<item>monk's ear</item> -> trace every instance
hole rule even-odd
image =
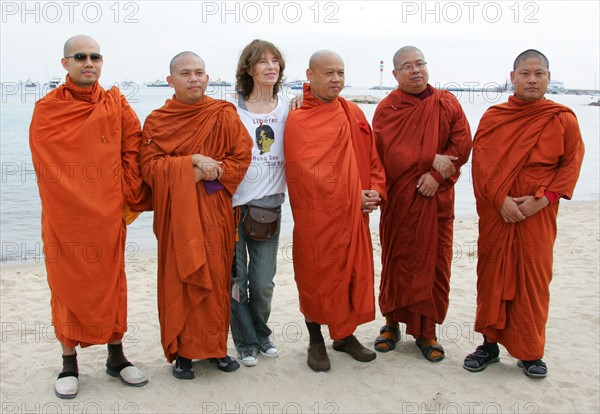
[[[552,72],[548,71],[548,81],[552,80],[551,79],[551,73]]]
[[[69,70],[68,63],[68,59],[63,57],[62,59],[61,57],[61,63],[64,69],[68,71]]]
[[[166,80],[170,87],[174,87],[173,82],[173,78],[170,74],[169,76],[167,76]]]
[[[515,72],[513,71],[510,72],[510,78],[512,84],[514,82]]]
[[[310,81],[312,81],[313,73],[311,69],[309,67],[306,71],[306,78]]]

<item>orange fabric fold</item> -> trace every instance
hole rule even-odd
[[[123,212],[128,209],[139,211],[151,209],[150,189],[142,180],[139,168],[140,124],[138,118],[115,86],[106,92],[97,82],[92,88],[82,88],[74,85],[67,75],[66,83],[37,101],[30,128],[30,146],[42,204],[42,235],[46,267],[51,291],[52,318],[57,338],[66,346],[101,344],[120,339],[126,330],[127,290],[124,266],[124,253],[126,230]]]
[[[299,294],[301,312],[309,319],[320,324],[328,324],[332,339],[339,339],[351,335],[358,325],[374,320],[374,274],[371,241],[367,215],[361,213],[361,190],[370,188],[378,191],[385,198],[385,176],[376,152],[370,126],[357,106],[339,97],[329,103],[319,101],[305,84],[303,107],[290,113],[286,126],[285,154],[287,183],[294,221],[293,242],[294,271]],[[355,147],[361,154],[356,156]]]
[[[475,329],[488,337],[489,341],[500,341],[515,358],[527,360],[542,358],[545,344],[545,325],[548,317],[549,287],[552,277],[553,246],[556,236],[556,222],[558,203],[549,205],[534,215],[518,223],[505,223],[499,212],[505,198],[532,195],[541,198],[546,190],[562,194],[564,198],[570,199],[578,178],[584,152],[584,147],[576,118],[570,109],[546,99],[529,102],[510,96],[509,102],[491,107],[481,119],[474,143],[473,166],[473,179],[479,219],[477,302]]]
[[[207,97],[198,103],[191,105],[180,103],[173,97],[161,108],[152,112],[145,121],[141,153],[143,177],[153,189],[154,217],[154,229],[158,242],[158,306],[162,343],[165,355],[170,362],[178,355],[193,359],[201,359],[226,356],[229,322],[230,272],[235,241],[235,229],[232,205],[232,195],[243,178],[250,162],[252,141],[237,114],[234,105]],[[206,193],[203,181],[195,182],[191,156],[198,153],[222,162],[223,174],[219,180],[224,188],[211,194]]]
[[[459,158],[455,163],[457,170],[468,160],[472,144],[470,129],[466,118],[456,98],[450,92],[437,90],[428,85],[431,95],[423,101],[398,89],[392,92],[378,105],[373,120],[377,149],[386,171],[388,199],[382,206],[380,225],[380,233],[382,248],[382,270],[379,297],[380,311],[385,315],[392,315],[396,321],[407,323],[407,332],[418,337],[422,335],[422,316],[442,324],[447,312],[449,296],[454,214],[454,186],[460,173],[441,181],[435,197],[426,197],[419,194],[416,187],[420,176],[433,170],[433,162],[436,154],[452,155]]]

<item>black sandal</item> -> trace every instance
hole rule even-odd
[[[415,342],[421,351],[424,358],[431,362],[438,362],[442,361],[445,357],[445,350],[441,344],[424,346],[425,338],[417,338]],[[434,351],[441,352],[442,356],[435,358],[431,357],[431,353]]]
[[[489,364],[499,362],[499,348],[494,352],[490,352],[485,345],[481,345],[477,347],[475,352],[470,354],[466,357],[464,361],[463,368],[471,372],[479,372],[484,370]]]
[[[528,376],[532,378],[546,378],[548,370],[545,362],[540,359],[529,361],[519,360],[517,363],[518,366],[523,369],[523,372]]]
[[[400,341],[400,333],[399,328],[394,326],[384,325],[380,330],[380,335],[384,334],[386,332],[392,333],[395,337],[395,339],[382,337],[382,336],[377,337],[374,343],[374,349],[379,352],[388,352],[393,350],[396,348],[396,344]],[[379,346],[382,344],[387,345],[387,348]]]

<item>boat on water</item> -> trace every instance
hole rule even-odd
[[[547,87],[547,93],[552,94],[556,94],[563,93],[565,92],[564,83],[560,81],[559,81],[554,80],[550,81]]]
[[[284,83],[284,86],[292,90],[302,90],[303,88],[303,84],[309,81],[299,80],[295,80],[288,82]]]
[[[24,86],[27,87],[34,88],[38,86],[38,82],[35,82],[28,78],[27,81],[24,82]]]
[[[208,86],[227,87],[232,86],[232,83],[226,81],[220,80],[222,79],[218,79],[214,81],[209,81]]]
[[[49,90],[53,89],[57,87],[62,83],[62,79],[60,78],[51,78],[45,85],[48,90]]]
[[[149,87],[168,87],[169,85],[166,81],[157,79],[157,80],[150,82],[146,83],[146,86]]]
[[[393,90],[397,88],[397,86],[390,86],[381,85],[377,86],[374,86],[368,89],[373,90]]]

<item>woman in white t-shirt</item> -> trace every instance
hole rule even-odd
[[[236,244],[234,268],[232,272],[231,327],[233,340],[241,363],[246,366],[256,366],[258,353],[271,358],[278,357],[279,351],[269,339],[272,332],[268,326],[274,285],[281,216],[281,205],[284,201],[286,188],[283,150],[284,128],[289,110],[289,101],[280,91],[285,64],[282,54],[272,43],[257,39],[248,44],[241,53],[236,73],[236,95],[228,95],[226,99],[235,105],[241,119],[254,141],[251,163],[242,182],[233,197],[233,208],[240,208],[242,219],[238,226],[239,239]],[[248,205],[271,209],[277,216],[276,232],[269,238],[264,240],[255,240],[245,233],[243,222],[247,217]]]

